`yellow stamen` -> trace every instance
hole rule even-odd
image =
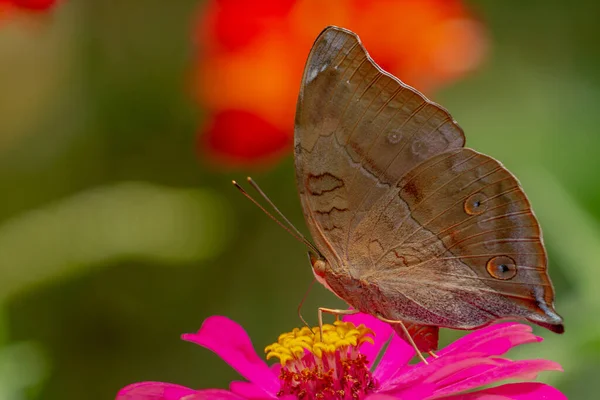
[[[331,354],[340,349],[350,347],[359,347],[365,342],[373,343],[374,332],[362,324],[357,327],[352,322],[339,321],[335,321],[333,325],[329,324],[323,324],[323,336],[322,341],[319,327],[314,327],[310,330],[308,327],[298,328],[294,328],[292,332],[283,333],[278,337],[278,341],[270,345],[265,348],[266,358],[269,359],[275,357],[279,359],[281,364],[285,365],[288,361],[301,359],[307,351],[320,358],[325,354]]]

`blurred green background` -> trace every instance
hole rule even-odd
[[[168,381],[194,387],[225,387],[237,374],[207,350],[179,340],[180,333],[196,331],[206,316],[224,314],[244,325],[259,351],[280,333],[300,324],[295,310],[313,277],[303,248],[233,189],[229,182],[251,173],[294,224],[305,230],[295,185],[291,155],[270,169],[225,173],[201,163],[194,149],[196,130],[202,115],[186,90],[193,56],[190,37],[199,1],[69,1],[59,5],[45,21],[11,21],[0,24],[0,399],[111,399],[123,385],[142,380]],[[472,1],[468,3],[484,22],[490,35],[490,53],[478,71],[435,94],[433,98],[447,107],[467,132],[469,146],[498,158],[519,177],[542,224],[550,257],[550,269],[557,293],[556,308],[566,319],[566,334],[561,336],[536,328],[546,341],[512,352],[512,356],[554,359],[562,364],[566,372],[543,375],[543,380],[557,386],[573,399],[595,399],[600,391],[600,200],[600,113],[597,109],[600,102],[600,2]],[[316,306],[341,306],[332,294],[315,287],[304,306],[304,316],[316,323]],[[443,341],[453,340],[457,333],[445,331]]]

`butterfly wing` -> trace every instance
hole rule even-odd
[[[546,256],[538,223],[523,192],[515,178],[496,160],[464,147],[464,133],[447,111],[377,67],[353,32],[330,26],[318,37],[308,58],[298,102],[295,129],[295,159],[299,192],[308,226],[315,241],[337,278],[329,283],[334,291],[356,308],[392,319],[401,319],[417,325],[432,325],[465,329],[474,328],[504,317],[523,317],[555,331],[562,331],[562,320],[553,309],[554,294],[546,269]]]
[[[451,149],[461,148],[464,144],[464,133],[445,109],[429,101],[422,95],[378,67],[369,56],[354,33],[337,27],[329,27],[322,32],[315,42],[307,60],[297,106],[295,126],[295,161],[298,188],[308,226],[317,245],[336,270],[348,264],[348,235],[378,199],[394,187],[401,177],[425,159]]]

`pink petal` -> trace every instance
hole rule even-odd
[[[505,353],[513,347],[522,344],[542,341],[540,337],[534,335],[530,326],[523,324],[511,322],[491,325],[473,332],[454,342],[437,353],[439,356],[466,351],[470,353],[477,353],[489,355],[500,355]]]
[[[374,362],[383,346],[389,339],[393,332],[392,328],[386,323],[372,316],[362,313],[352,315],[344,316],[342,320],[352,322],[357,326],[363,324],[374,332],[374,344],[367,343],[363,343],[360,348],[360,352],[365,355],[370,363]]]
[[[493,399],[502,400],[506,399],[515,400],[567,400],[567,397],[558,390],[550,386],[540,383],[526,382],[524,383],[518,383],[508,384],[471,393],[445,397],[446,399],[459,400],[489,400]]]
[[[429,359],[429,364],[426,365],[421,363],[414,365],[408,365],[403,368],[401,368],[386,381],[380,381],[380,392],[396,392],[400,390],[404,390],[408,387],[425,383],[434,383],[437,387],[444,386],[457,382],[456,377],[463,378],[472,376],[475,373],[480,373],[508,363],[513,363],[510,359],[483,357],[466,352],[434,359]],[[462,373],[465,377],[460,377]]]
[[[411,385],[398,390],[382,393],[382,395],[392,396],[392,398],[404,400],[420,400],[425,399],[431,397],[434,393],[435,389],[435,385],[431,384],[418,384],[416,385]],[[371,400],[370,396],[366,399]]]
[[[220,389],[208,389],[206,390],[201,390],[197,391],[193,394],[183,397],[179,400],[244,400],[244,398],[238,395],[226,390]]]
[[[499,358],[492,358],[487,365],[481,362],[473,363],[472,360],[467,359],[460,363],[456,363],[448,368],[443,368],[437,372],[438,376],[444,376],[439,378],[432,376],[430,377],[431,381],[435,381],[438,387],[447,386],[469,378],[470,377],[476,374],[482,374],[505,363],[512,363],[511,360]]]
[[[453,363],[448,364],[439,368],[434,372],[430,374],[426,377],[425,381],[434,382],[440,387],[450,385],[468,378],[476,374],[479,374],[495,368],[506,363],[511,363],[510,360],[499,358],[475,357],[469,357],[469,353],[464,353],[467,357],[461,360],[460,359]]]
[[[492,369],[486,369],[478,374],[474,374],[462,380],[452,384],[443,386],[436,391],[436,395],[447,395],[464,391],[493,383],[502,380],[512,378],[519,378],[523,377],[530,378],[541,371],[548,370],[562,371],[560,365],[554,362],[545,360],[521,360],[523,361],[505,362]],[[434,382],[434,377],[425,380],[424,382]]]
[[[244,398],[249,399],[272,399],[273,397],[269,396],[266,392],[259,387],[252,383],[243,381],[233,381],[230,385],[230,391]]]
[[[371,394],[366,397],[365,400],[397,400],[398,398],[399,397],[385,394]]]
[[[281,372],[281,364],[279,363],[275,363],[270,366],[270,369],[274,376],[280,377],[279,376]]]
[[[430,360],[428,365],[420,363],[415,365],[408,365],[403,368],[401,368],[386,381],[380,381],[380,387],[381,391],[385,392],[412,385],[429,377],[433,374],[447,366],[460,366],[462,362],[466,362],[470,363],[465,368],[470,366],[489,363],[491,362],[488,358],[476,357],[469,353],[462,353],[455,355],[450,355],[436,359]]]
[[[408,364],[408,363],[415,354],[413,347],[407,343],[397,335],[393,334],[392,338],[387,348],[375,370],[373,375],[380,383],[387,380],[402,367]]]
[[[214,352],[245,378],[264,390],[271,397],[275,397],[279,389],[279,384],[277,376],[273,374],[266,362],[257,355],[245,330],[237,323],[225,317],[219,316],[212,316],[204,321],[199,331],[194,334],[182,334],[182,339],[198,344]]]
[[[188,395],[196,393],[197,391],[183,386],[168,383],[147,381],[149,382],[145,382],[135,383],[127,386],[120,390],[117,395],[116,400],[179,400]]]

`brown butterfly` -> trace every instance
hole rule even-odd
[[[371,59],[355,33],[338,27],[328,27],[317,38],[308,57],[300,89],[295,124],[295,163],[298,188],[305,217],[317,249],[310,257],[314,272],[320,281],[356,310],[377,316],[393,324],[397,332],[422,352],[436,349],[439,327],[458,329],[475,329],[505,318],[524,319],[558,333],[564,332],[563,320],[554,310],[554,291],[547,272],[547,259],[538,222],[517,179],[495,159],[467,148],[463,131],[446,110],[382,69]]]

